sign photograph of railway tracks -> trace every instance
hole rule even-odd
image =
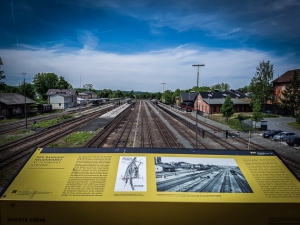
[[[119,162],[118,169],[115,187],[115,191],[146,191],[147,186],[146,185],[146,157],[129,157],[121,156]]]
[[[159,157],[155,157],[156,186],[158,192],[201,192],[224,193],[253,193],[252,189],[248,183],[239,167],[234,159],[228,158],[200,158],[178,157]]]

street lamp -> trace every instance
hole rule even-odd
[[[212,96],[212,94],[210,93],[208,94],[209,104],[208,117],[209,117],[211,111],[210,104],[210,99]]]
[[[24,98],[25,102],[24,100],[25,104],[24,106],[25,120],[25,127],[27,131],[27,117],[26,102],[26,95],[25,88],[26,90],[25,81],[25,75],[28,73],[23,72],[25,73],[21,73],[24,75]]]
[[[197,147],[197,143],[198,143],[197,139],[198,125],[198,121],[197,117],[198,113],[198,98],[199,92],[198,88],[199,78],[199,67],[201,66],[205,66],[205,64],[196,64],[191,66],[196,66],[198,67],[197,76],[197,88],[196,103],[196,149]]]

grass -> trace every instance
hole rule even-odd
[[[295,122],[290,122],[292,123],[288,123],[286,124],[296,129],[300,130],[300,124],[298,124]]]
[[[225,117],[223,117],[223,114],[218,114],[210,115],[209,118],[217,122],[227,125],[232,129],[243,131],[255,130],[256,129],[241,122],[243,121],[241,120],[250,119],[252,114],[251,112],[249,113],[235,113],[228,119],[228,123],[225,119]]]
[[[47,128],[54,125],[59,124],[61,121],[62,120],[66,119],[71,118],[74,116],[72,115],[63,115],[59,117],[54,119],[48,120],[46,120],[39,122],[36,124],[35,125],[33,124],[29,125],[32,127],[30,128],[34,128],[34,126],[37,128]]]
[[[9,134],[7,134],[0,136],[0,145],[6,144],[17,140],[21,138],[23,138],[31,134],[31,131],[29,130],[20,130],[22,129],[15,131]]]
[[[57,142],[52,143],[51,142],[49,146],[54,148],[55,147],[80,147],[95,134],[95,132],[85,131],[83,132],[77,132],[73,133]]]
[[[16,122],[22,120],[22,119],[2,119],[2,120],[0,120],[0,124],[2,124],[2,123]],[[23,118],[24,119],[24,118]]]

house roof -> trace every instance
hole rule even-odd
[[[89,94],[85,93],[78,93],[78,95],[87,96],[91,96]]]
[[[286,72],[271,82],[274,83],[289,83],[293,76],[295,70],[290,70]],[[296,70],[300,76],[300,69],[296,69]]]
[[[77,91],[74,89],[49,89],[47,93],[48,96],[52,96],[57,94],[63,96],[70,96],[77,95]]]
[[[197,95],[196,93],[180,93],[181,98],[183,102],[187,101],[191,101],[194,102]]]
[[[243,104],[248,105],[250,99],[247,98],[246,94],[240,92],[238,91],[233,90],[229,91],[225,91],[207,92],[199,92],[199,93],[203,100],[204,101],[208,104],[223,104],[227,95],[230,95],[232,100],[234,104]]]
[[[242,99],[247,98],[246,94],[240,92],[238,91],[233,90],[229,91],[223,91],[207,92],[199,92],[202,98],[208,98],[210,97],[212,99],[219,99],[226,98],[227,95],[230,95],[232,99]]]
[[[96,93],[92,91],[84,91],[83,93],[89,94],[93,94],[96,95]]]
[[[25,96],[20,94],[14,93],[0,93],[0,102],[7,105],[12,105],[25,104]],[[34,104],[35,102],[35,101],[27,97],[26,98],[26,104]]]

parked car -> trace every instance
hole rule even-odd
[[[273,135],[273,140],[276,141],[286,141],[288,139],[295,138],[293,137],[298,137],[298,135],[292,132],[282,132],[278,134],[274,136]]]
[[[272,131],[264,132],[263,134],[263,138],[268,138],[272,139],[274,135],[278,134],[284,131],[278,130],[270,130]]]
[[[289,146],[300,146],[300,137],[294,137],[296,138],[287,139],[286,142]]]

